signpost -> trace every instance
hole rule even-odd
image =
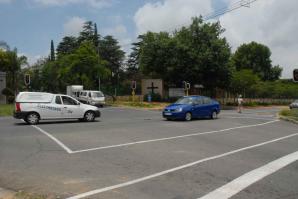
[[[136,88],[137,84],[136,86],[136,82],[134,79],[131,83],[132,95],[132,99],[134,103],[135,99],[135,92]]]

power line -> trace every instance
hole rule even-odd
[[[204,15],[203,18],[204,21],[207,21],[225,14],[241,8],[244,7],[250,7],[251,4],[257,1],[258,0],[239,0],[229,5],[229,7],[224,7],[219,9],[214,12]],[[181,27],[189,24],[190,23],[185,23],[178,26],[180,26]],[[125,44],[127,45],[123,45],[123,47],[131,45],[132,44]],[[170,29],[164,31],[173,31],[172,28]]]
[[[211,14],[206,14],[208,15],[203,16],[203,20],[206,21],[217,17],[233,11],[243,7],[250,7],[251,4],[257,1],[258,0],[243,0],[236,2],[230,5],[228,9],[221,9]]]

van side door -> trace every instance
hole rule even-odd
[[[38,103],[37,105],[37,109],[40,110],[39,114],[40,112],[41,119],[50,119],[61,118],[62,116],[62,104],[61,99],[59,95],[55,95],[57,96],[54,96],[51,103]]]
[[[82,118],[84,113],[83,112],[82,108],[80,107],[80,103],[76,100],[68,96],[66,96],[62,95],[61,97],[63,105],[62,114],[63,114],[63,118]]]

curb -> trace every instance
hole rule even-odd
[[[15,195],[15,192],[5,189],[0,187],[0,199],[13,199]]]
[[[298,121],[295,120],[288,117],[283,116],[279,115],[278,114],[279,119],[286,121],[291,122],[295,124],[298,124]]]

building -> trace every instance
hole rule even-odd
[[[0,104],[5,104],[6,102],[6,97],[3,95],[2,94],[3,89],[6,88],[6,74],[5,72],[1,72],[0,70]]]

